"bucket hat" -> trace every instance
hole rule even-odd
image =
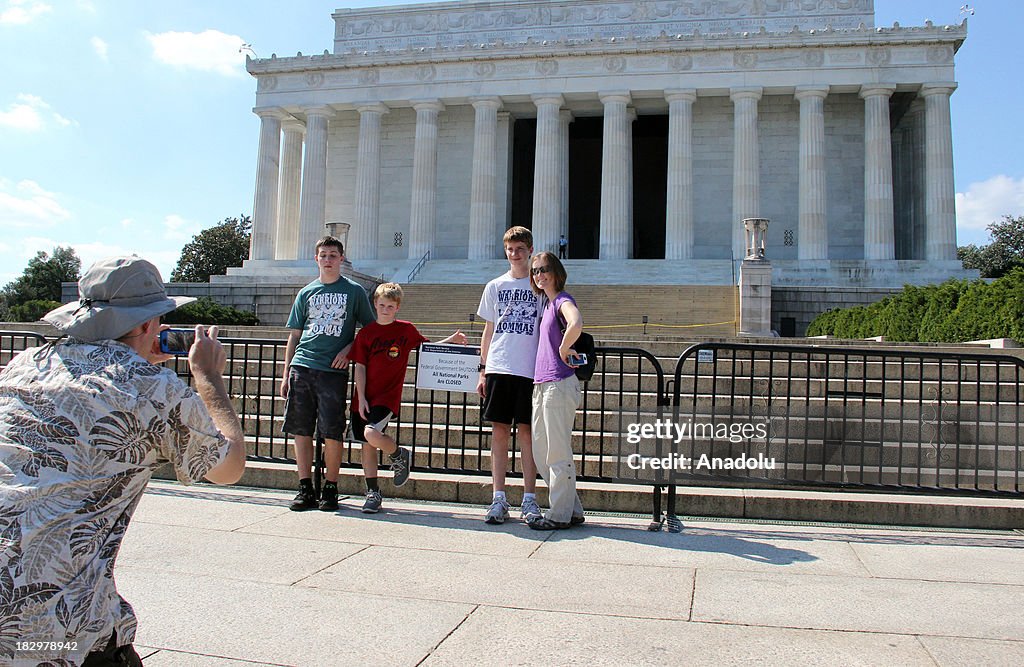
[[[133,255],[107,258],[95,262],[79,280],[79,300],[64,305],[46,314],[42,319],[69,336],[88,342],[119,338],[141,324],[196,300],[191,297],[170,297],[166,294],[159,271],[151,262]]]

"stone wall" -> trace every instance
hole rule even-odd
[[[781,319],[785,317],[795,318],[795,336],[804,336],[810,323],[819,314],[831,308],[846,308],[874,303],[899,292],[903,289],[874,288],[805,287],[801,288],[787,287],[772,287],[772,328],[778,332],[782,331]]]

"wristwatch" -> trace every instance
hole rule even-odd
[[[482,363],[478,365],[478,371],[484,371],[486,367],[486,364]]]

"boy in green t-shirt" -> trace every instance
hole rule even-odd
[[[365,291],[361,286],[340,274],[345,257],[343,244],[336,238],[327,235],[316,243],[315,258],[320,276],[300,290],[295,299],[287,324],[290,330],[285,355],[285,366],[279,393],[286,401],[283,430],[294,437],[300,491],[290,506],[292,511],[303,511],[317,507],[322,511],[338,510],[337,486],[345,427],[345,414],[348,380],[349,352],[354,339],[357,322],[364,326],[375,320]],[[318,499],[312,484],[313,437],[317,427],[324,440],[325,482],[321,495]]]

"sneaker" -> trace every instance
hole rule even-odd
[[[524,499],[521,508],[521,519],[524,521],[529,521],[530,517],[535,516],[541,516],[542,512],[539,506],[534,499]]]
[[[510,505],[505,501],[498,498],[494,499],[485,516],[485,523],[495,525],[503,524],[509,517],[509,513]]]
[[[322,492],[318,507],[319,511],[330,512],[337,511],[339,508],[337,487],[327,487],[325,486]]]
[[[372,490],[367,492],[365,501],[361,511],[364,513],[378,513],[382,504],[382,496],[380,492],[375,490]]]
[[[571,524],[570,522],[556,522],[548,518],[541,516],[537,516],[531,518],[527,523],[530,528],[536,530],[543,531],[560,530],[569,528]]]
[[[311,487],[301,487],[298,493],[289,507],[293,511],[304,511],[316,508],[318,504],[318,501],[315,490]]]
[[[391,464],[390,469],[393,474],[393,483],[395,487],[400,487],[404,485],[409,478],[412,461],[412,455],[410,450],[403,447],[399,447],[396,454],[398,458],[391,459]]]
[[[584,514],[580,514],[576,515],[572,515],[570,521],[570,525],[574,526],[583,524],[586,520]]]

